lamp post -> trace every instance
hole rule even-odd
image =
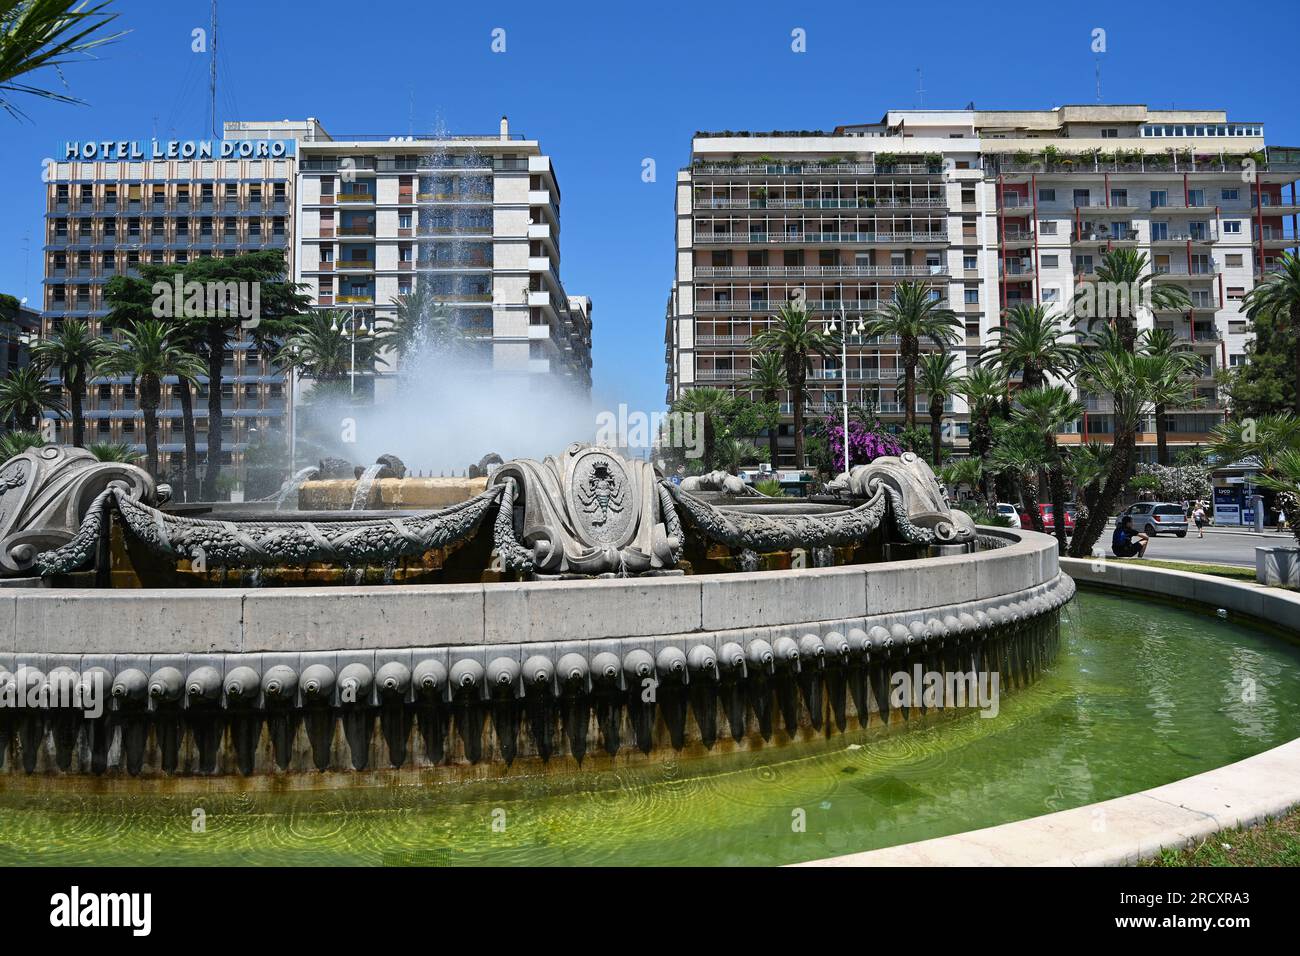
[[[356,339],[358,334],[364,336],[369,334],[371,330],[362,314],[359,324],[357,310],[353,306],[347,319],[340,321],[337,314],[331,325],[332,332],[338,333],[346,324],[350,334],[350,394],[355,396],[356,356]]]
[[[860,316],[851,327],[844,307],[841,303],[839,324],[833,317],[828,324],[827,332],[833,336],[842,328],[841,345],[841,366],[843,425],[844,462],[844,472],[848,474],[850,466],[849,437],[849,416],[847,366],[847,341],[850,333],[861,337],[865,329],[865,323]]]

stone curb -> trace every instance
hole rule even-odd
[[[1300,803],[1300,738],[1244,760],[1142,792],[1068,810],[945,837],[798,864],[802,866],[1085,866],[1126,865],[1157,855],[1163,848],[1184,846],[1222,830],[1248,825],[1283,814]],[[1145,592],[1198,603],[1248,616],[1300,635],[1300,595],[1209,576],[1109,561],[1061,558],[1060,567],[1078,581]]]

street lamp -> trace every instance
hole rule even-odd
[[[371,328],[367,323],[364,313],[361,315],[359,324],[357,311],[354,306],[350,311],[349,317],[345,320],[340,320],[337,313],[331,325],[332,332],[338,333],[346,325],[349,330],[351,343],[350,352],[350,394],[355,396],[356,356],[356,339],[358,334],[364,336],[370,334]]]
[[[866,323],[860,316],[851,327],[844,307],[841,303],[839,324],[833,317],[828,323],[827,332],[834,337],[842,327],[841,346],[841,370],[843,417],[844,471],[847,475],[850,467],[849,448],[849,416],[847,366],[847,341],[850,334],[861,336],[865,331]]]

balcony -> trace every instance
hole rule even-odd
[[[1158,279],[1168,278],[1199,279],[1207,279],[1212,280],[1219,272],[1217,263],[1212,263],[1208,265],[1200,265],[1194,264],[1190,267],[1184,264],[1180,265],[1156,265],[1152,267],[1152,275]]]
[[[696,244],[791,244],[796,245],[807,244],[904,243],[908,244],[947,243],[947,233],[943,231],[917,232],[814,232],[808,233],[774,232],[715,232],[696,235]]]
[[[359,293],[353,294],[339,295],[333,300],[338,304],[358,305],[359,304],[374,304],[374,293]]]
[[[337,264],[340,272],[373,270],[375,266],[374,260],[347,259],[349,260],[339,260]]]
[[[862,265],[840,266],[725,266],[697,265],[693,269],[697,277],[793,276],[824,277],[923,277],[947,275],[946,264],[931,265]]]
[[[354,192],[352,193],[338,193],[335,197],[339,203],[375,204],[376,199],[374,194],[367,192]]]
[[[878,172],[874,162],[832,163],[809,162],[803,163],[713,163],[697,161],[691,168],[693,173],[708,176],[722,176],[731,175],[742,176],[765,175],[783,176],[796,175],[837,175],[841,174],[870,175]]]
[[[1117,230],[1106,226],[1085,224],[1072,230],[1071,237],[1071,242],[1075,244],[1106,243],[1136,243],[1139,237],[1136,228],[1121,228]]]
[[[339,236],[355,236],[374,237],[375,233],[375,225],[371,223],[363,225],[347,225],[339,226],[337,231]],[[325,229],[323,226],[321,232],[323,238],[325,235]]]

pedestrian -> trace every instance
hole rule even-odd
[[[1144,533],[1135,533],[1132,524],[1132,517],[1126,515],[1119,521],[1112,538],[1112,550],[1115,556],[1120,558],[1139,557],[1144,557],[1150,538]]]
[[[1198,531],[1199,538],[1205,538],[1203,529],[1206,517],[1206,511],[1202,504],[1198,502],[1192,516]]]

